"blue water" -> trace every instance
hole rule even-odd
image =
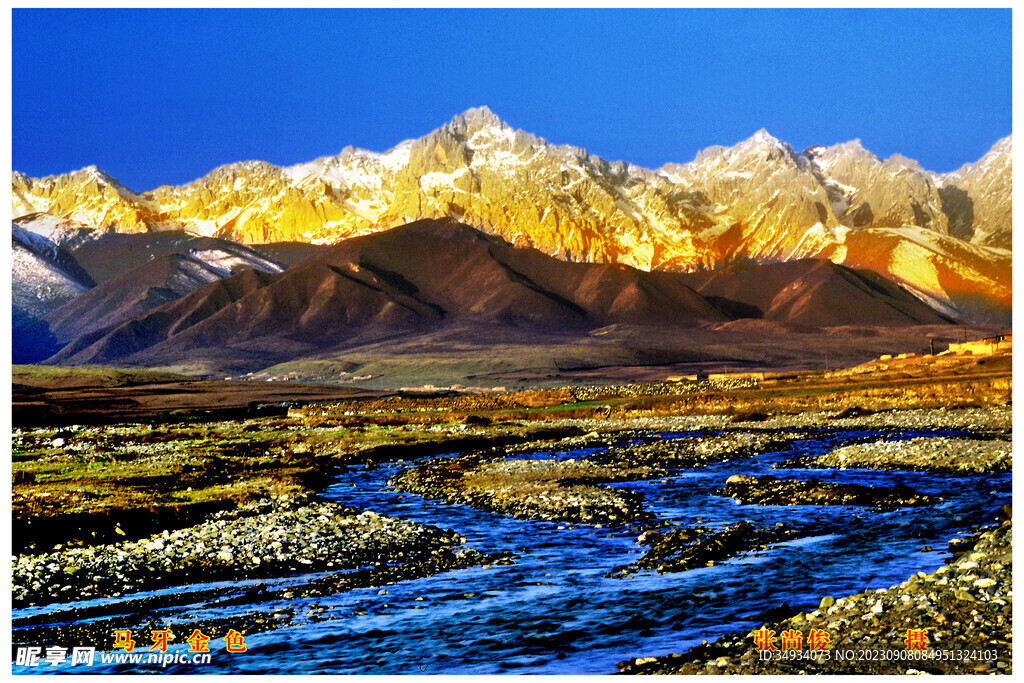
[[[813,525],[816,534],[706,568],[665,575],[642,573],[626,579],[605,578],[607,570],[634,562],[643,550],[635,541],[635,532],[516,519],[394,491],[385,481],[410,463],[388,463],[370,468],[351,468],[325,494],[339,503],[453,529],[466,537],[466,546],[483,551],[512,551],[520,556],[515,565],[467,569],[386,586],[386,596],[376,587],[338,595],[232,608],[238,610],[293,608],[302,615],[313,605],[325,608],[321,620],[245,637],[249,650],[242,655],[215,651],[210,665],[55,667],[45,669],[81,673],[161,671],[180,673],[530,674],[598,674],[614,672],[622,659],[684,651],[703,640],[763,623],[756,615],[784,603],[799,609],[813,609],[823,595],[843,596],[869,588],[884,588],[903,581],[916,571],[931,571],[943,564],[947,541],[993,519],[996,509],[1011,499],[1011,475],[948,475],[858,470],[771,469],[772,465],[796,456],[821,454],[853,438],[877,434],[868,431],[814,434],[781,452],[679,471],[663,479],[615,484],[644,492],[649,510],[672,525],[719,525],[747,519],[766,526],[780,521]],[[902,483],[938,499],[934,505],[883,512],[852,506],[747,506],[713,493],[734,473],[883,485]],[[160,615],[224,616],[232,612],[205,607],[168,609]],[[310,575],[262,582],[272,588],[310,579]],[[16,610],[13,617],[54,609],[48,607]],[[937,433],[907,431],[896,439]],[[515,457],[568,457],[562,453]],[[17,666],[14,673],[43,672]],[[684,432],[661,438],[689,438]]]

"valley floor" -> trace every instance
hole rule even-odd
[[[592,385],[502,393],[412,395],[276,383],[204,382],[138,371],[17,367],[14,374],[13,490],[14,605],[51,605],[41,613],[16,615],[14,643],[95,643],[108,650],[113,629],[148,626],[147,610],[174,608],[175,593],[134,598],[131,593],[181,584],[197,571],[212,582],[295,576],[299,580],[271,595],[248,588],[216,588],[188,594],[187,604],[229,599],[242,606],[337,594],[368,586],[386,586],[459,568],[488,568],[516,562],[516,552],[477,552],[459,531],[329,503],[322,495],[340,474],[416,460],[393,479],[397,490],[523,519],[571,525],[601,525],[650,547],[642,559],[608,575],[685,571],[698,562],[709,566],[809,532],[785,524],[776,531],[741,524],[718,530],[698,525],[674,531],[649,513],[642,497],[610,482],[642,482],[781,450],[827,430],[839,448],[779,467],[904,471],[917,469],[937,478],[1010,472],[1011,356],[915,356],[877,361],[847,369],[608,386]],[[995,651],[992,659],[878,660],[836,668],[819,660],[760,659],[749,633],[739,633],[681,655],[634,658],[619,665],[622,672],[635,673],[955,672],[1010,671],[1010,612],[1012,605],[1009,512],[1001,525],[952,548],[951,565],[887,590],[823,602],[818,610],[765,621],[778,635],[793,626],[806,639],[810,626],[847,634],[835,647],[862,650],[906,650],[894,639],[912,616],[932,620],[931,649]],[[244,613],[249,634],[337,616],[314,606],[301,615],[286,606]],[[816,505],[849,503],[813,481],[797,491],[814,491]],[[913,490],[875,488],[871,500],[915,500]],[[227,620],[205,616],[181,623],[211,631],[227,628]],[[87,598],[121,598],[120,602],[76,604]],[[649,434],[692,434],[669,442]],[[536,452],[553,453],[555,460],[530,460]],[[275,532],[254,534],[255,521]]]

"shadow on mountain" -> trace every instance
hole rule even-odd
[[[707,295],[706,298],[717,307],[730,317],[736,319],[759,319],[764,317],[764,312],[756,306],[746,303],[712,295]]]
[[[942,211],[948,216],[949,235],[969,242],[974,237],[974,202],[965,190],[952,186],[939,187],[938,191],[941,202]]]
[[[46,322],[17,308],[12,308],[12,364],[31,364],[40,362],[52,356],[60,350],[61,346],[57,339],[51,332]]]

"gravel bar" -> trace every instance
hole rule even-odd
[[[473,455],[439,460],[403,471],[387,482],[399,490],[520,518],[615,526],[646,519],[648,515],[643,506],[643,494],[621,488],[609,488],[596,484],[654,478],[666,475],[666,470],[649,467],[621,467],[598,464],[587,460],[501,460],[480,462]]]
[[[262,578],[328,570],[340,570],[403,562],[447,551],[461,542],[458,533],[366,511],[361,512],[332,503],[311,501],[306,497],[284,497],[246,504],[235,510],[215,514],[202,524],[141,539],[93,547],[64,550],[40,555],[22,555],[15,558],[12,579],[13,606],[73,601],[158,588],[164,586],[244,578]]]
[[[901,430],[926,429],[955,429],[971,431],[1009,431],[1012,427],[1012,406],[994,406],[981,408],[886,410],[877,412],[859,411],[853,416],[850,411],[811,411],[792,414],[773,414],[748,425],[763,429],[820,428],[824,426],[842,428],[891,428]],[[621,419],[603,419],[551,420],[550,425],[575,425],[589,431],[602,431],[631,429],[645,431],[681,431],[735,427],[742,423],[727,415],[694,415],[688,416],[648,417]]]
[[[1010,471],[1012,466],[1012,448],[1010,440],[983,440],[937,437],[922,437],[906,441],[883,441],[845,446],[808,462],[813,466],[841,469],[854,468],[898,470],[913,470],[952,473],[993,473]]]
[[[742,504],[767,505],[847,505],[870,506],[880,510],[888,510],[909,506],[930,505],[934,501],[929,497],[901,484],[891,487],[833,483],[812,479],[807,481],[790,479],[782,479],[769,475],[758,477],[743,475],[733,475],[727,481],[725,487],[717,493],[721,495],[732,497]]]
[[[757,527],[751,521],[743,521],[715,530],[701,526],[675,530],[664,535],[656,530],[645,531],[638,539],[638,543],[649,545],[651,550],[632,564],[614,569],[605,574],[610,578],[621,578],[639,571],[652,570],[662,573],[679,572],[701,567],[712,566],[716,563],[747,552],[758,550],[766,550],[768,545],[801,537],[814,533],[810,528],[780,523],[768,528]]]
[[[229,629],[242,630],[246,635],[318,621],[356,617],[352,609],[338,611],[304,599],[333,595],[360,588],[382,586],[461,569],[511,564],[517,557],[508,553],[482,553],[469,549],[446,549],[439,553],[400,565],[387,565],[344,572],[335,572],[306,583],[268,591],[262,584],[232,591],[220,589],[146,597],[110,604],[81,608],[13,620],[13,641],[17,643],[59,642],[70,647],[96,645],[107,651],[112,647],[114,629],[135,629],[141,632],[172,626],[182,637],[197,628],[215,638],[223,637]],[[257,609],[224,618],[192,618],[190,614],[174,617],[173,624],[159,611],[179,605],[194,605],[197,611],[210,607],[220,610],[229,606],[251,606]],[[260,603],[299,600],[271,611],[259,608]]]

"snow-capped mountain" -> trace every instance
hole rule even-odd
[[[120,185],[118,181],[93,165],[70,173],[38,179],[30,178],[16,171],[12,172],[12,217],[17,218],[31,213],[40,212],[74,221],[94,228],[105,229],[113,228],[122,231],[140,231],[146,229],[149,210],[153,205],[150,201]]]
[[[43,236],[59,247],[72,250],[86,243],[100,238],[104,233],[93,228],[70,219],[63,218],[45,213],[30,213],[14,219],[13,223],[26,231]]]
[[[711,147],[687,165],[668,165],[661,170],[676,183],[706,193],[722,226],[730,225],[718,240],[708,239],[703,253],[721,263],[746,258],[763,261],[824,257],[838,264],[872,270],[893,279],[946,316],[972,322],[1009,322],[1012,296],[1011,273],[1011,139],[1003,139],[980,161],[945,177],[926,171],[916,162],[896,154],[884,161],[865,149],[859,140],[826,147],[812,147],[800,154],[763,130],[732,148]],[[986,219],[970,216],[974,200],[983,208]],[[719,227],[705,232],[710,238]]]
[[[941,177],[898,155],[882,161],[856,141],[798,152],[763,130],[730,148],[710,147],[689,164],[670,164],[656,171],[621,162],[608,162],[577,147],[552,145],[543,139],[510,127],[485,107],[466,111],[435,131],[380,154],[348,147],[339,154],[284,169],[261,161],[226,165],[187,185],[134,193],[95,168],[36,180],[15,172],[12,178],[12,209],[15,215],[41,211],[106,230],[129,231],[179,229],[251,243],[293,240],[327,244],[426,218],[453,218],[522,246],[532,246],[565,260],[622,263],[644,269],[694,270],[747,260],[767,262],[809,257],[829,258],[839,264],[867,266],[896,279],[952,314],[993,319],[975,305],[978,293],[1009,311],[1009,269],[1011,138],[1001,140],[981,161]],[[950,289],[953,278],[968,291]]]

